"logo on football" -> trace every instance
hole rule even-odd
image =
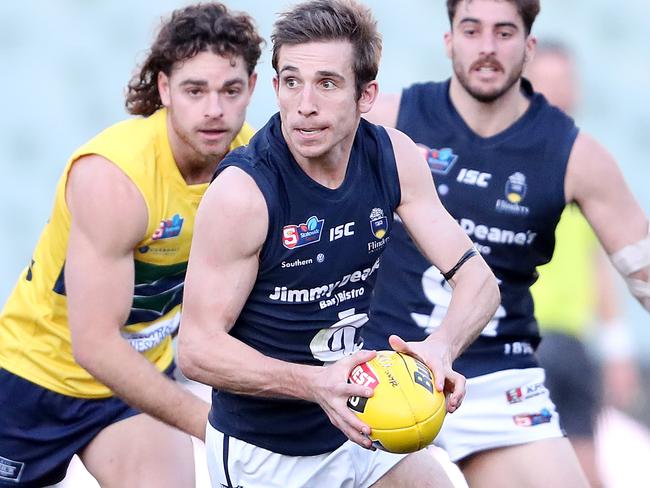
[[[413,452],[425,447],[431,443],[440,430],[446,413],[445,396],[434,388],[432,371],[422,362],[408,355],[391,351],[379,351],[375,358],[354,368],[349,375],[349,382],[370,387],[375,391],[371,398],[351,397],[348,401],[348,407],[372,429],[369,437],[375,447],[394,453],[404,453]]]

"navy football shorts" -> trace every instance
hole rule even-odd
[[[115,397],[100,399],[82,399],[59,394],[35,384],[0,368],[0,487],[41,487],[55,484],[64,478],[72,457],[90,443],[98,433],[109,425],[141,413]],[[175,367],[173,363],[165,373],[171,376]]]

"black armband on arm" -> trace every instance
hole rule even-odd
[[[470,259],[473,255],[478,255],[478,251],[473,247],[466,251],[456,264],[454,265],[452,269],[445,273],[442,273],[442,275],[446,281],[449,281],[456,273],[464,263]]]

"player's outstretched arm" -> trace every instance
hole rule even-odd
[[[391,337],[391,345],[398,350],[417,354],[431,368],[435,376],[437,389],[448,392],[448,410],[453,411],[460,403],[464,394],[464,378],[451,370],[452,361],[477,337],[493,315],[499,303],[500,295],[495,277],[481,256],[477,253],[465,261],[461,260],[466,253],[474,249],[471,241],[442,205],[437,195],[430,171],[417,147],[407,136],[396,130],[388,130],[395,150],[402,196],[397,212],[414,241],[425,256],[444,273],[457,269],[448,280],[453,289],[449,310],[442,323],[423,343],[405,343],[395,337]]]
[[[148,414],[203,440],[209,405],[161,373],[120,335],[120,328],[127,319],[133,299],[134,275],[133,249],[146,233],[148,217],[144,199],[130,179],[114,164],[99,155],[84,156],[72,166],[66,189],[66,199],[71,215],[70,234],[65,267],[65,281],[73,349],[76,361],[126,402]]]
[[[650,243],[648,219],[629,189],[614,159],[605,148],[590,136],[581,132],[575,142],[569,160],[565,182],[565,193],[567,201],[575,201],[593,228],[617,270],[623,275],[631,291],[645,308],[650,312]]]
[[[185,285],[182,323],[179,334],[179,365],[187,377],[216,388],[240,394],[279,398],[298,398],[318,403],[328,415],[331,421],[352,440],[365,447],[370,447],[370,441],[360,433],[369,433],[370,429],[349,410],[346,403],[349,396],[370,397],[373,392],[366,387],[347,383],[348,374],[355,366],[372,358],[374,353],[364,351],[325,367],[299,365],[275,359],[264,355],[229,334],[237,319],[254,285],[259,266],[259,255],[267,235],[268,227],[268,211],[263,195],[251,177],[238,168],[231,167],[224,170],[209,187],[199,207]]]

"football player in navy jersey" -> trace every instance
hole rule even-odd
[[[248,147],[224,161],[200,206],[187,275],[183,323],[179,337],[179,364],[187,376],[213,387],[213,404],[206,433],[209,469],[214,486],[281,487],[451,486],[432,457],[423,451],[405,456],[374,449],[367,435],[371,430],[346,406],[349,396],[371,397],[371,388],[347,383],[348,374],[357,365],[374,357],[374,351],[363,351],[362,327],[367,321],[370,298],[381,256],[391,237],[394,211],[400,217],[429,259],[446,272],[454,293],[446,321],[427,341],[406,343],[396,336],[390,346],[419,357],[434,371],[436,388],[447,392],[449,412],[456,410],[464,394],[464,378],[451,369],[451,363],[482,328],[496,309],[499,291],[494,277],[460,228],[441,205],[427,167],[414,143],[400,132],[368,123],[360,117],[371,108],[377,94],[376,78],[382,43],[370,10],[350,0],[317,0],[300,4],[280,16],[273,33],[274,86],[280,110],[255,136]]]
[[[451,30],[445,36],[446,49],[454,67],[451,79],[440,83],[419,83],[404,90],[401,95],[381,96],[367,117],[370,121],[402,130],[419,144],[434,176],[443,204],[473,241],[500,281],[501,303],[495,315],[474,343],[454,362],[454,369],[468,377],[467,394],[461,409],[447,419],[435,443],[446,449],[452,460],[457,461],[471,487],[574,487],[587,485],[573,450],[559,427],[557,414],[544,385],[544,374],[533,354],[540,340],[529,289],[536,278],[536,267],[549,261],[553,251],[555,226],[566,203],[576,201],[639,302],[650,309],[648,219],[632,196],[612,156],[594,139],[576,128],[574,121],[544,100],[521,75],[524,67],[534,54],[536,41],[530,30],[540,7],[538,0],[447,0]],[[390,245],[385,253],[364,337],[368,347],[383,348],[395,332],[408,341],[423,340],[445,323],[450,303],[450,288],[439,268],[429,265],[396,222]]]

